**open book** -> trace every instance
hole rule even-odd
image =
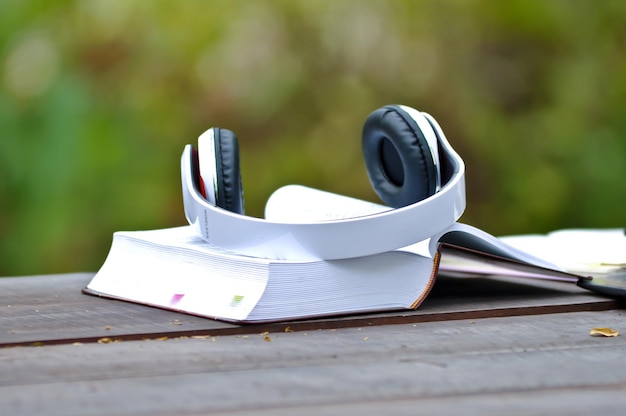
[[[264,322],[343,314],[417,308],[428,294],[439,271],[448,274],[467,276],[486,275],[512,275],[577,282],[579,278],[566,272],[554,264],[515,248],[476,228],[456,222],[443,232],[425,241],[393,251],[364,257],[336,260],[279,260],[245,256],[224,250],[202,240],[191,226],[147,231],[116,232],[107,258],[101,268],[85,289],[85,293],[129,301],[232,322]],[[278,190],[268,199],[265,218],[288,222],[321,221],[342,217],[366,215],[390,208],[384,206],[291,184]]]

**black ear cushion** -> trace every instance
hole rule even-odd
[[[235,134],[231,131],[224,129],[214,128],[214,136],[217,179],[218,189],[216,201],[217,206],[236,213],[244,214],[244,207],[242,182],[240,170],[238,140]]]
[[[377,110],[370,114],[366,120],[363,130],[363,138],[362,143],[365,162],[369,178],[373,188],[378,195],[388,206],[397,208],[412,204],[433,195],[436,189],[436,168],[427,142],[424,134],[412,118],[398,106],[388,105]]]

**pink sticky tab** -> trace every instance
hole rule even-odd
[[[180,302],[185,295],[183,294],[174,294],[171,299],[170,301],[170,305],[175,305]]]

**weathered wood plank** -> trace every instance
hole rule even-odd
[[[475,319],[491,316],[506,316],[590,310],[607,310],[621,307],[620,303],[612,299],[601,297],[570,284],[514,279],[459,279],[441,278],[424,304],[417,310],[316,319],[284,323],[240,326],[134,304],[84,295],[80,292],[94,274],[77,272],[77,274],[40,276],[0,279],[0,346],[48,343],[94,342],[104,337],[128,340],[186,335],[219,335],[257,333],[264,331],[279,332],[288,327],[294,331],[375,325],[459,319]]]
[[[457,413],[460,405],[464,414],[510,414],[514,410],[522,414],[551,410],[571,410],[575,414],[598,414],[622,408],[626,403],[626,337],[606,338],[589,337],[589,329],[603,325],[626,331],[624,311],[607,311],[423,323],[302,332],[229,336],[201,339],[179,339],[163,341],[134,341],[106,344],[60,345],[37,348],[16,347],[0,350],[0,407],[13,415],[44,413],[48,415],[98,414],[197,414],[220,412],[231,414],[307,414],[344,411],[350,414],[409,413]]]
[[[199,318],[132,304],[93,297],[82,294],[81,290],[90,280],[93,274],[89,273],[80,273],[65,275],[51,275],[0,279],[0,345],[13,343],[98,338],[138,332],[159,333],[184,329],[193,330],[206,328],[207,320]],[[220,322],[212,322],[212,326],[218,329],[231,326]]]
[[[389,414],[400,416],[429,415],[497,416],[508,415],[555,415],[586,416],[600,414],[621,415],[624,411],[626,386],[618,385],[599,388],[569,388],[510,392],[482,393],[469,395],[433,397],[429,398],[407,398],[396,400],[372,400],[364,399],[358,402],[299,406],[266,409],[229,410],[222,412],[211,412],[212,415],[237,416],[264,415],[282,416],[291,415],[308,416],[331,415],[345,415],[374,416]],[[200,415],[195,413],[189,416]]]

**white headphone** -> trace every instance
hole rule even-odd
[[[182,185],[185,214],[189,222],[203,239],[209,243],[240,254],[258,257],[299,260],[351,258],[389,251],[422,241],[444,230],[459,219],[465,208],[464,162],[449,144],[441,128],[432,116],[405,106],[389,105],[377,110],[368,116],[363,129],[363,152],[370,182],[381,199],[393,209],[359,217],[310,222],[301,222],[268,220],[244,215],[237,137],[226,129],[212,128],[200,135],[197,152],[191,144],[185,147],[181,160]]]

